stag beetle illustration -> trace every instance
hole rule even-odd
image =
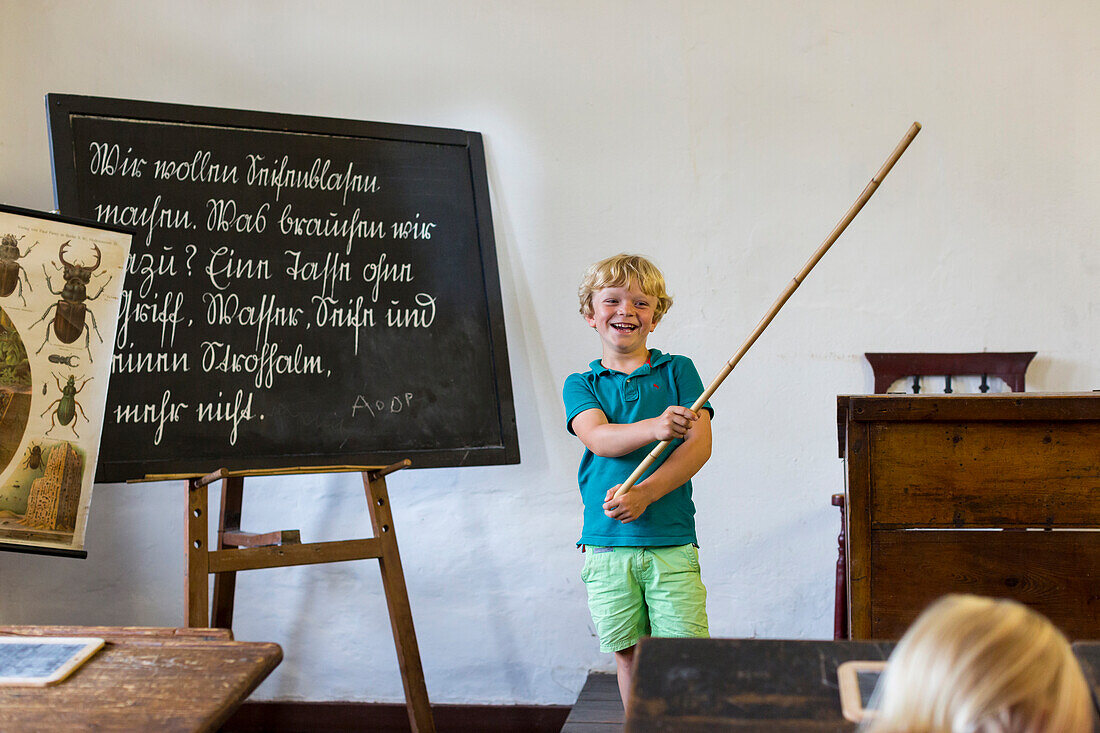
[[[0,240],[0,297],[10,296],[18,285],[19,295],[25,307],[26,301],[23,295],[23,281],[19,279],[21,272],[29,290],[33,290],[25,270],[17,261],[26,257],[38,242],[37,241],[28,248],[26,252],[20,253],[18,242],[23,238],[16,239],[13,234],[5,234]]]
[[[77,355],[73,355],[63,356],[59,354],[51,354],[47,357],[50,362],[67,365],[72,368],[77,366]]]
[[[41,446],[37,444],[31,444],[28,449],[27,453],[21,465],[32,470],[36,470],[41,466],[43,454]]]
[[[67,241],[60,246],[58,256],[63,266],[64,288],[60,291],[54,291],[48,274],[43,264],[43,270],[46,275],[47,286],[51,293],[62,296],[60,300],[50,306],[39,320],[34,323],[32,327],[45,320],[52,309],[56,308],[52,328],[58,339],[65,343],[74,343],[81,333],[85,332],[85,346],[88,351],[89,361],[92,361],[89,345],[90,341],[90,334],[85,321],[85,316],[89,317],[101,344],[103,340],[93,313],[86,308],[85,301],[94,300],[100,296],[111,278],[109,278],[94,296],[87,295],[87,287],[94,271],[100,266],[102,255],[97,245],[92,245],[95,252],[95,263],[89,266],[70,262],[65,259],[65,251],[71,242]],[[35,353],[40,353],[49,339],[50,328],[48,325],[43,343]]]
[[[65,385],[62,386],[56,374],[54,374],[58,389],[62,392],[62,396],[49,405],[40,415],[44,416],[54,405],[58,405],[51,418],[51,426],[46,432],[47,436],[55,428],[58,420],[62,425],[67,425],[72,422],[71,428],[76,436],[80,437],[76,430],[76,413],[78,409],[84,420],[89,421],[80,403],[76,400],[76,396],[92,378],[85,379],[78,389],[75,385],[75,377],[70,374]]]

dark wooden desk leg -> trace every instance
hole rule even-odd
[[[188,500],[186,533],[187,549],[187,572],[185,582],[186,610],[186,623],[188,627],[202,628],[207,626],[209,609],[207,540],[208,526],[207,512],[208,506],[208,490],[206,485],[200,485],[199,479],[190,479],[188,483]]]
[[[434,733],[435,729],[418,648],[408,596],[397,544],[384,476],[374,472],[363,472],[364,487],[370,504],[370,512],[375,536],[380,540],[381,547],[380,568],[411,725],[412,733]]]
[[[217,548],[223,550],[233,546],[225,544],[225,532],[235,532],[240,531],[244,476],[234,476],[222,479],[222,489]],[[210,627],[231,629],[234,604],[236,571],[215,573],[213,592],[213,603]]]

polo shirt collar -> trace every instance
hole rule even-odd
[[[654,367],[671,360],[671,356],[662,352],[657,349],[650,349],[650,353],[649,362],[638,368],[634,373],[640,375],[650,373]],[[597,359],[590,363],[590,368],[593,373],[600,376],[604,376],[614,373],[620,373],[603,365],[601,359]]]

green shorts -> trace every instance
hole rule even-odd
[[[607,547],[587,546],[582,578],[586,585],[591,613],[602,652],[618,652],[634,646],[642,636],[704,638],[709,636],[706,608],[706,591],[701,581],[697,547],[689,545],[666,547]]]

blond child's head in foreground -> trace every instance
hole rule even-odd
[[[860,730],[875,733],[1079,733],[1093,730],[1090,692],[1066,638],[1045,617],[1014,601],[966,595],[948,595],[931,605],[910,627],[890,657],[888,667],[875,691],[876,713]]]

